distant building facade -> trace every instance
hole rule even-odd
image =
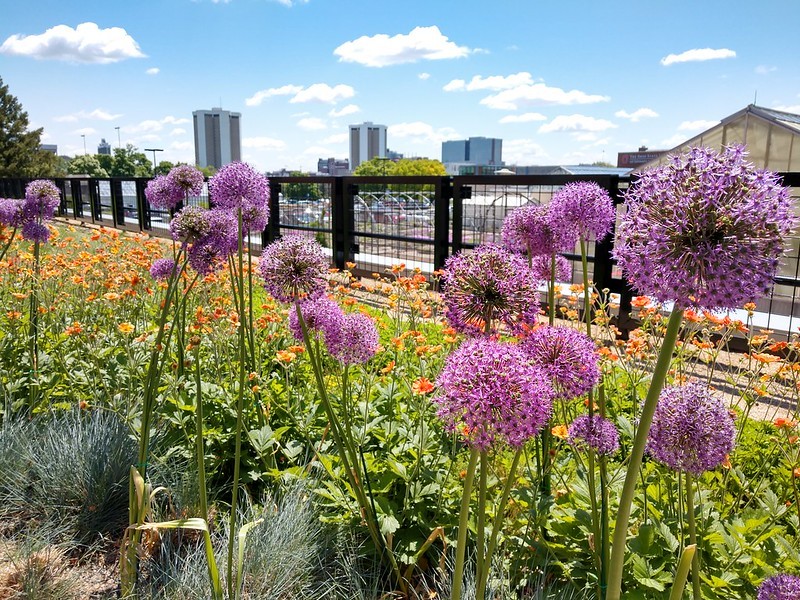
[[[102,155],[111,155],[111,146],[103,137],[98,145],[97,150],[97,154]]]
[[[481,172],[491,172],[504,166],[502,158],[502,139],[481,137],[471,137],[465,140],[446,141],[442,143],[442,162],[450,175],[456,175],[464,171],[476,173]]]
[[[195,162],[200,167],[206,167],[211,166],[218,169],[227,164],[241,160],[241,135],[240,126],[241,114],[223,110],[219,108],[213,108],[209,110],[201,110],[193,111],[194,138],[195,148]]]
[[[650,150],[645,146],[641,146],[637,152],[622,152],[618,153],[617,167],[622,168],[629,168],[633,169],[649,162],[657,159],[668,152],[665,150]]]
[[[58,148],[56,144],[41,144],[39,147],[40,150],[52,153],[57,155]]]
[[[361,124],[349,126],[350,142],[350,168],[354,170],[363,162],[366,162],[376,157],[384,158],[387,157],[387,128],[385,125],[375,124],[371,122],[365,122]]]
[[[317,170],[319,174],[334,176],[345,176],[350,174],[349,161],[348,159],[342,159],[330,158],[324,159],[320,158],[318,161]]]

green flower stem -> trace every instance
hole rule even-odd
[[[235,296],[237,303],[237,309],[239,316],[238,347],[239,355],[239,371],[236,412],[235,447],[234,467],[229,524],[229,532],[226,579],[228,587],[228,598],[234,598],[233,554],[235,539],[236,516],[238,507],[238,492],[240,476],[241,449],[244,403],[244,391],[247,367],[246,338],[245,323],[243,322],[245,306],[243,276],[243,241],[241,232],[242,228],[242,212],[240,206],[238,212],[238,230],[239,234],[237,258],[238,270],[236,281],[238,285],[234,291],[239,293]]]
[[[504,515],[507,504],[516,479],[516,472],[523,450],[521,446],[514,455],[500,501],[497,508],[490,538],[485,557],[485,563],[487,566],[478,581],[476,600],[484,600],[491,566],[493,554],[496,548],[498,536],[502,525],[504,521]]]
[[[648,436],[656,406],[668,372],[673,351],[675,347],[683,316],[683,310],[674,306],[668,322],[667,328],[646,398],[641,411],[639,424],[632,447],[617,516],[613,538],[609,571],[607,600],[620,600],[626,546],[629,521],[640,469]]]
[[[606,599],[607,577],[607,572],[609,561],[610,546],[609,529],[609,503],[608,472],[607,457],[603,456],[599,456],[600,481],[601,491],[600,528],[600,548],[601,564],[599,585],[601,594],[600,600]]]
[[[38,398],[38,320],[39,298],[40,262],[40,243],[38,239],[34,241],[34,269],[31,282],[30,301],[29,336],[30,369],[29,402],[29,410],[32,415]]]
[[[480,452],[480,468],[478,488],[478,496],[477,519],[476,527],[477,531],[476,550],[476,579],[480,582],[484,577],[488,577],[488,573],[490,566],[486,563],[485,540],[486,518],[487,483],[488,475],[488,456],[486,451]],[[479,595],[476,600],[483,600]]]
[[[596,495],[597,493],[595,452],[590,446],[587,450],[588,458],[587,471],[591,516],[592,534],[594,538],[594,559],[598,574],[598,587],[602,584],[600,573],[603,571],[603,563],[601,534],[601,517]],[[598,598],[602,598],[602,594],[598,594]]]
[[[587,246],[584,238],[581,234],[580,239],[580,247],[582,270],[584,298],[584,315],[587,335],[592,339],[592,307],[591,288],[588,276],[588,267]]]
[[[199,344],[194,347],[196,399],[195,413],[196,435],[196,455],[198,474],[198,481],[200,501],[200,509],[202,518],[208,523],[208,505],[206,483],[206,476],[204,462],[204,447],[203,412],[200,365]]]
[[[691,545],[684,548],[678,566],[670,595],[668,600],[681,600],[683,597],[683,592],[696,549],[696,546]]]
[[[473,448],[471,452],[464,483],[459,520],[456,553],[456,560],[452,583],[451,600],[461,600],[462,596],[462,585],[465,561],[469,516],[469,511],[470,499],[477,461],[480,453],[479,449]]]
[[[688,518],[689,540],[691,546],[697,547],[697,541],[696,524],[694,510],[694,487],[692,475],[687,471],[685,475],[686,499],[686,509]],[[692,579],[693,600],[701,600],[699,551],[696,551],[692,559],[691,575]]]
[[[14,228],[7,242],[0,253],[0,260],[3,260],[6,254],[15,238],[17,232],[17,228]]]

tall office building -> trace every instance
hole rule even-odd
[[[365,122],[360,125],[349,125],[350,137],[350,168],[354,170],[360,163],[368,161],[375,157],[379,157],[383,158],[387,156],[387,127],[384,125],[374,124],[371,122]]]
[[[102,155],[111,155],[111,147],[109,143],[103,137],[99,145],[98,143],[97,154]]]
[[[226,111],[219,108],[213,108],[209,110],[201,110],[193,111],[195,154],[195,162],[200,167],[211,166],[218,169],[227,164],[241,160],[241,154],[240,113]]]
[[[476,168],[503,167],[502,154],[502,139],[479,137],[472,137],[466,140],[447,141],[442,143],[442,161],[450,174],[459,174],[464,168],[471,169],[474,173]]]

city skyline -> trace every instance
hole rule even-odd
[[[136,6],[88,0],[72,3],[38,0],[5,5],[0,31],[0,75],[28,113],[32,127],[44,127],[44,144],[58,144],[60,154],[79,155],[105,138],[112,145],[164,148],[159,159],[194,163],[192,110],[217,106],[242,115],[242,159],[262,170],[315,170],[319,158],[348,158],[348,126],[369,121],[387,125],[387,146],[410,157],[441,158],[442,141],[481,137],[503,139],[503,162],[520,165],[616,162],[616,154],[643,146],[667,150],[750,104],[800,113],[800,39],[776,32],[772,15],[797,12],[793,0],[767,0],[755,11],[742,1],[676,2],[660,6],[610,0],[606,3],[501,1],[491,4],[467,0],[458,4],[409,2],[375,7],[360,0],[332,3],[321,0],[173,0],[169,3],[145,1]]]

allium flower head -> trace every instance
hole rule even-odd
[[[727,147],[720,154],[707,148],[694,148],[682,155],[674,156],[667,165],[645,172],[626,195],[627,212],[618,231],[614,255],[628,280],[640,293],[656,297],[660,301],[674,301],[679,308],[699,307],[711,310],[736,308],[767,293],[772,285],[784,244],[796,223],[792,213],[789,189],[781,186],[776,174],[756,168],[746,160],[743,147]]]
[[[0,225],[15,228],[21,226],[24,220],[23,209],[23,204],[21,200],[0,198]]]
[[[503,245],[515,252],[532,256],[543,255],[550,255],[555,252],[573,249],[577,239],[574,233],[565,234],[564,229],[554,229],[548,207],[534,204],[528,204],[515,209],[506,215],[502,227],[502,239]]]
[[[329,345],[339,335],[345,315],[338,304],[324,295],[317,298],[304,301],[299,303],[300,308],[307,330],[312,335],[321,334]],[[302,341],[303,337],[302,330],[296,310],[293,306],[289,313],[289,327],[295,338]]]
[[[532,364],[517,346],[482,337],[467,340],[445,360],[445,365],[436,382],[440,392],[433,400],[439,407],[437,414],[444,422],[447,430],[462,433],[470,446],[484,450],[497,443],[505,441],[511,446],[520,447],[540,432],[549,419],[553,398],[553,391],[543,373]]]
[[[567,435],[569,443],[578,448],[591,448],[600,455],[606,456],[616,453],[619,449],[619,434],[613,423],[597,414],[590,416],[586,413],[576,418],[569,426]]]
[[[313,240],[297,235],[289,235],[265,247],[259,262],[259,271],[264,281],[265,289],[276,299],[283,302],[294,302],[306,299],[316,298],[324,294],[327,287],[328,262],[319,244]]]
[[[176,194],[170,179],[166,176],[160,175],[148,181],[145,190],[145,196],[151,207],[156,209],[171,210],[182,200],[182,195]]]
[[[204,180],[205,179],[203,173],[193,166],[187,165],[179,165],[171,169],[167,177],[169,183],[176,195],[178,195],[183,199],[193,196],[199,196],[202,192]]]
[[[211,215],[212,211],[201,207],[191,206],[186,206],[177,213],[172,219],[170,223],[170,232],[173,239],[177,241],[182,241],[186,243],[191,243],[208,235],[212,229]]]
[[[576,230],[575,237],[579,236],[586,240],[593,238],[599,241],[603,240],[610,232],[615,218],[615,212],[613,202],[607,191],[594,182],[573,182],[566,185],[554,195],[549,206],[550,215],[555,229],[565,235]]]
[[[779,574],[767,579],[759,586],[757,594],[757,600],[795,600],[800,599],[800,577],[787,574]]]
[[[331,331],[329,335],[325,335],[329,353],[341,363],[347,365],[365,363],[376,353],[379,345],[379,335],[374,322],[368,316],[361,313],[352,313],[344,316],[340,323],[338,332]]]
[[[238,250],[238,238],[236,230],[236,219],[230,212],[215,209],[206,212],[205,218],[208,224],[207,231],[202,235],[196,236],[188,251],[189,263],[196,272],[202,275],[206,275],[218,269],[226,259]]]
[[[485,244],[475,248],[473,252],[453,255],[447,260],[442,278],[442,292],[447,318],[453,327],[462,332],[478,334],[484,331],[486,321],[490,322],[493,332],[501,323],[517,332],[522,324],[534,325],[538,314],[538,282],[524,260],[503,247],[495,244]]]
[[[552,273],[552,257],[549,255],[534,256],[531,262],[531,268],[537,280],[546,281],[550,281]],[[556,255],[556,282],[571,282],[572,268],[570,261],[561,255]]]
[[[21,231],[22,237],[27,240],[41,243],[45,243],[49,239],[50,231],[47,225],[36,220],[27,220],[22,224]]]
[[[708,387],[696,382],[681,386],[665,388],[661,393],[648,436],[647,451],[657,460],[675,470],[688,472],[697,475],[717,467],[733,449],[735,432],[734,420],[720,399],[712,395]]]
[[[156,280],[165,280],[172,276],[175,269],[175,263],[174,259],[164,258],[154,260],[154,261],[149,271],[151,276]]]
[[[258,172],[246,163],[234,162],[225,166],[210,180],[209,185],[211,198],[215,206],[234,210],[248,206],[268,207],[270,193],[268,180],[264,175]]]
[[[23,208],[26,218],[38,218],[42,220],[48,220],[52,218],[60,202],[60,192],[53,182],[48,180],[34,180],[27,185],[25,191],[25,198],[23,202]]]
[[[600,373],[594,341],[585,334],[570,327],[541,326],[522,341],[520,347],[534,364],[543,370],[549,378],[559,399],[570,399],[580,396],[590,391],[598,382]]]

